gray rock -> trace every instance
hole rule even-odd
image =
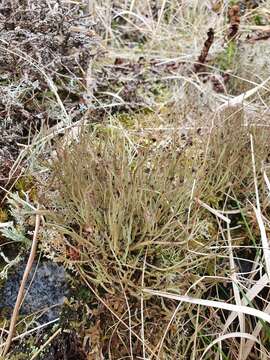
[[[36,267],[37,263],[34,264],[29,276],[29,278],[26,286],[27,292],[25,299],[20,310],[20,314],[28,315],[40,310],[44,310],[39,320],[40,323],[44,323],[53,320],[59,316],[61,307],[67,294],[68,289],[65,277],[65,271],[63,267],[49,261],[39,263],[37,270]],[[19,288],[25,268],[26,264],[25,262],[18,266],[15,272],[10,274],[6,282],[0,291],[0,313],[4,308],[6,313],[9,315],[11,314],[15,304]]]

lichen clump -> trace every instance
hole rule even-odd
[[[116,120],[109,124],[95,125],[83,129],[79,139],[68,146],[59,145],[58,157],[50,167],[54,177],[52,196],[47,196],[47,206],[53,209],[47,220],[50,231],[61,235],[50,237],[48,232],[43,233],[43,247],[48,256],[66,264],[72,270],[82,275],[83,281],[89,281],[97,293],[121,318],[126,312],[125,304],[127,300],[134,327],[139,326],[134,317],[141,311],[142,287],[192,294],[203,297],[208,288],[201,287],[191,290],[199,275],[210,276],[217,273],[222,277],[231,271],[222,260],[226,254],[226,247],[216,248],[216,244],[222,241],[216,217],[199,204],[198,199],[216,209],[226,201],[228,210],[236,209],[238,197],[243,205],[252,199],[254,179],[250,149],[250,133],[254,138],[257,168],[266,160],[269,152],[268,136],[270,131],[261,132],[255,127],[246,127],[239,108],[229,113],[223,114],[224,118],[216,118],[216,125],[203,135],[193,131],[182,137],[176,127],[172,137],[157,130],[145,134],[139,130],[139,119],[126,129]],[[145,326],[148,342],[154,348],[166,327],[161,325],[165,318],[170,319],[176,303],[171,300],[160,300],[145,296]],[[99,331],[105,342],[113,336],[109,329],[114,323],[114,318],[110,312],[106,312],[105,319]],[[183,351],[187,345],[185,337],[173,326],[169,331],[167,346],[177,333],[179,340],[179,351]],[[189,321],[188,305],[183,305],[183,311],[176,321]],[[241,237],[235,244],[244,243],[249,236],[242,228]],[[219,319],[212,330],[220,331],[223,322]],[[113,353],[116,357],[127,353],[121,347]],[[124,327],[119,324],[124,337],[128,336]],[[262,177],[258,174],[258,184],[262,188]],[[137,355],[141,357],[141,346],[138,345]],[[165,345],[164,355],[171,353]],[[157,333],[157,338],[151,339],[152,332]],[[165,311],[161,314],[156,312],[160,307]],[[186,331],[193,331],[191,322]],[[231,198],[226,200],[229,193]]]

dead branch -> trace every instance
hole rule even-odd
[[[210,27],[207,33],[207,39],[204,44],[203,48],[197,62],[194,66],[194,71],[197,73],[203,69],[204,68],[204,64],[208,55],[211,46],[212,46],[214,39],[214,30],[211,28]]]
[[[228,41],[235,39],[238,33],[240,24],[240,7],[239,5],[235,5],[230,8],[229,9],[228,13],[229,23],[230,25],[228,30],[227,37]]]
[[[38,212],[36,216],[35,228],[33,238],[32,245],[30,253],[28,260],[23,276],[20,286],[15,305],[13,311],[12,315],[9,329],[9,333],[7,339],[3,354],[5,356],[7,353],[10,347],[13,337],[15,329],[17,319],[22,302],[23,299],[25,286],[34,261],[36,251],[37,247],[38,238],[38,234],[40,223],[41,216]]]

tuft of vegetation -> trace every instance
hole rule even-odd
[[[230,285],[225,286],[218,278],[224,278],[230,274],[231,268],[225,265],[226,246],[215,216],[201,206],[200,201],[216,209],[225,206],[223,210],[231,211],[237,209],[237,201],[241,202],[241,211],[248,217],[249,201],[253,201],[254,187],[250,141],[250,133],[254,138],[258,169],[269,153],[269,129],[248,128],[243,122],[241,109],[235,109],[216,120],[216,125],[202,138],[192,130],[185,140],[179,134],[176,127],[169,138],[161,134],[155,137],[153,133],[144,136],[129,125],[125,128],[115,119],[108,124],[94,125],[83,129],[78,140],[67,146],[58,146],[57,158],[52,165],[54,196],[46,205],[54,211],[47,218],[47,227],[61,235],[61,246],[50,239],[49,233],[43,233],[44,248],[49,257],[53,252],[55,261],[64,262],[74,272],[80,274],[86,283],[91,283],[91,288],[106,304],[109,309],[96,317],[96,324],[101,320],[100,343],[104,355],[109,354],[115,358],[132,355],[138,357],[143,356],[143,347],[139,329],[144,328],[144,344],[147,354],[170,359],[177,355],[184,359],[194,345],[188,337],[199,331],[195,356],[200,357],[206,342],[211,342],[211,333],[222,331],[224,325],[222,316],[216,316],[215,321],[200,319],[198,324],[193,323],[195,307],[187,304],[182,305],[163,343],[163,336],[169,321],[173,316],[177,302],[170,300],[160,301],[141,292],[144,287],[175,293],[184,293],[198,297],[220,297],[229,300],[231,293]],[[247,242],[248,230],[243,228],[239,232],[242,236],[233,243],[239,247]],[[203,278],[209,278],[204,285],[196,286]],[[120,321],[116,324],[115,316],[125,321],[127,328]],[[209,359],[214,356],[215,348],[209,352]],[[262,188],[262,176],[257,180]],[[117,347],[112,347],[111,342],[117,342]],[[130,338],[130,347],[125,347]],[[217,244],[223,245],[219,251]],[[140,117],[135,123],[140,123]]]

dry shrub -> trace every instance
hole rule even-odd
[[[88,70],[90,60],[98,54],[100,57],[100,45],[94,32],[91,20],[85,17],[85,6],[79,3],[65,2],[53,0],[49,1],[37,0],[26,1],[16,0],[0,0],[0,117],[0,185],[6,186],[10,180],[9,173],[15,160],[21,152],[21,147],[17,144],[27,144],[36,136],[42,137],[47,127],[51,127],[60,121],[68,122],[79,120],[87,107],[82,102],[87,102],[87,95],[91,90],[89,84],[86,92],[86,74]],[[18,176],[23,170],[21,165],[14,176]],[[31,162],[29,153],[27,161]],[[81,101],[81,106],[77,105]]]
[[[258,128],[244,126],[240,112],[234,110],[221,117],[209,133],[202,136],[190,134],[192,141],[184,142],[176,133],[165,141],[163,137],[141,136],[130,129],[125,130],[116,122],[106,125],[97,125],[82,131],[80,140],[67,147],[59,146],[57,159],[52,166],[54,190],[53,196],[47,196],[47,203],[53,210],[48,218],[48,226],[55,234],[60,233],[56,244],[56,237],[44,232],[43,249],[56,260],[64,262],[74,270],[80,269],[97,293],[114,312],[140,336],[141,322],[141,284],[147,287],[203,297],[219,296],[216,287],[219,280],[210,281],[203,286],[192,286],[202,275],[225,276],[230,272],[225,250],[210,249],[211,245],[222,244],[215,217],[197,204],[196,197],[213,206],[223,206],[228,188],[242,199],[252,194],[253,178],[249,132],[254,136],[258,171],[262,161],[266,159],[269,152],[268,131],[263,132]],[[105,308],[96,321],[101,321],[100,347],[105,355],[110,352],[113,359],[129,355],[142,356],[142,344]],[[160,357],[170,359],[177,354],[182,359],[189,355],[194,342],[187,337],[197,332],[194,316],[197,307],[183,304],[167,335]],[[175,301],[144,298],[144,328],[147,353],[157,347],[176,306]],[[196,340],[198,355],[205,347],[203,336],[222,331],[223,317],[205,309],[198,328],[202,338]],[[224,292],[229,300],[230,294],[229,288]],[[131,346],[125,346],[130,340]]]
[[[189,202],[193,179],[193,171],[190,160],[182,149],[181,140],[174,139],[169,143],[163,146],[149,143],[144,138],[141,144],[135,144],[122,133],[120,129],[112,130],[103,125],[96,128],[92,134],[83,134],[79,143],[74,145],[70,148],[60,150],[58,159],[54,166],[54,174],[57,180],[55,184],[59,192],[58,203],[64,210],[61,214],[63,224],[68,224],[81,235],[81,239],[73,240],[80,242],[81,255],[83,260],[98,259],[98,263],[92,267],[94,279],[112,293],[116,292],[119,287],[115,285],[119,271],[129,272],[129,290],[135,294],[138,292],[138,275],[136,271],[137,263],[141,264],[144,252],[148,247],[148,256],[153,258],[153,264],[161,268],[165,260],[168,266],[170,259],[163,259],[164,254],[171,251],[178,254],[179,259],[185,257],[177,243],[181,239],[186,238],[187,207]],[[106,271],[110,262],[115,262],[116,269],[111,265],[111,272]],[[70,236],[75,236],[73,231]]]

